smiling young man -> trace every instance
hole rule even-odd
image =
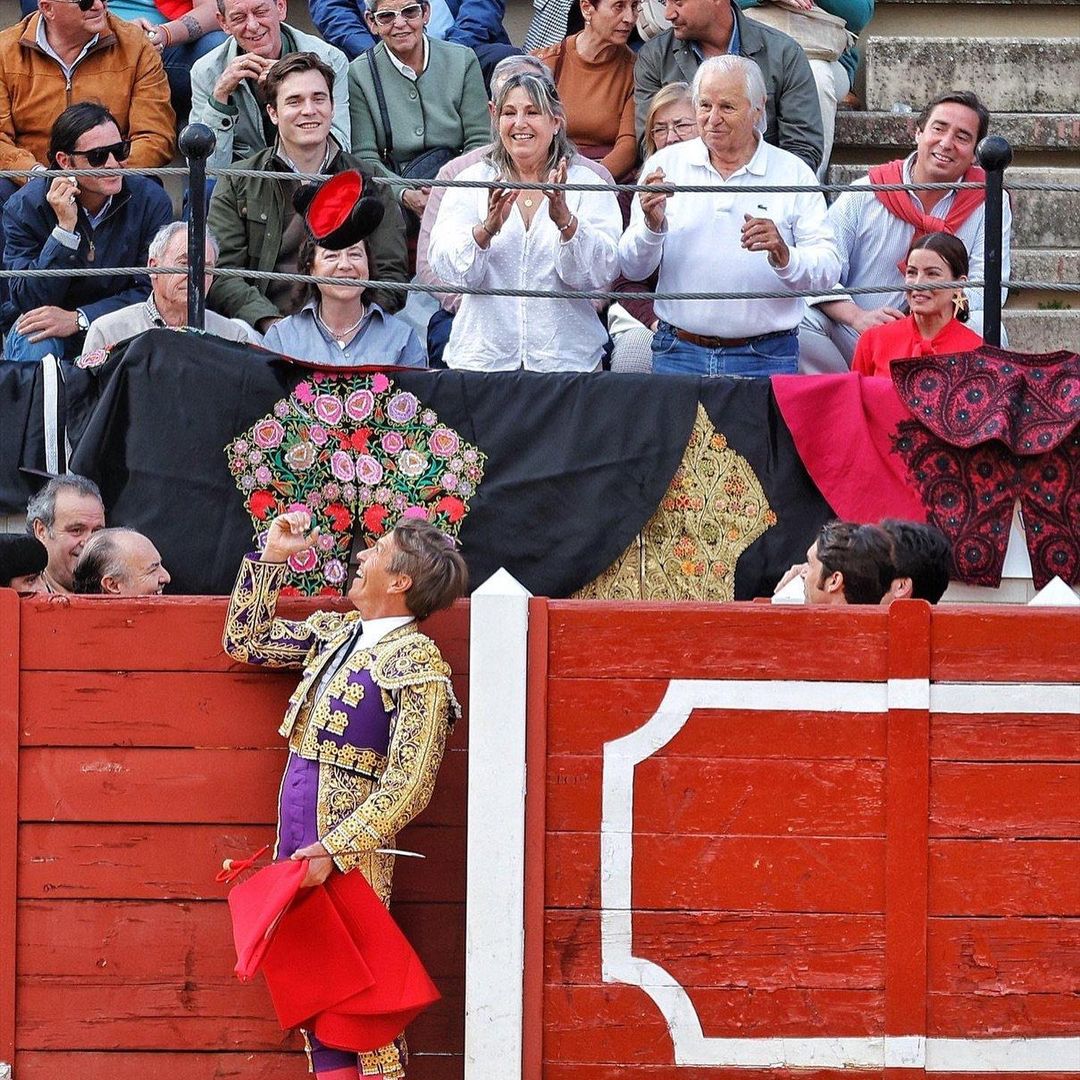
[[[305,886],[319,885],[334,871],[361,873],[384,903],[390,903],[393,868],[397,833],[422,811],[431,797],[456,703],[450,683],[450,671],[434,642],[418,630],[416,623],[463,595],[467,581],[466,565],[450,539],[424,520],[405,519],[357,557],[357,574],[347,594],[354,612],[317,612],[302,622],[276,618],[276,603],[289,560],[308,550],[319,539],[306,512],[291,512],[273,520],[262,555],[244,559],[231,598],[223,642],[226,652],[240,662],[303,670],[279,731],[288,740],[289,756],[279,794],[276,858],[308,859]],[[405,1055],[402,1040],[365,1052],[330,1048],[306,1032],[312,1070],[317,1077],[374,1077],[403,1080]],[[316,968],[321,958],[314,950],[310,962]]]
[[[207,163],[213,167],[224,168],[274,144],[275,135],[265,116],[265,81],[274,63],[290,54],[303,52],[316,54],[332,70],[333,130],[342,147],[349,145],[347,60],[343,52],[317,37],[302,32],[286,24],[286,0],[218,0],[219,24],[230,39],[196,62],[191,72],[192,90],[191,123],[204,123],[215,132],[217,144]]]
[[[269,147],[240,163],[248,170],[334,175],[351,169],[363,172],[384,207],[383,219],[368,239],[369,251],[383,281],[408,281],[404,224],[386,184],[371,180],[359,159],[345,152],[331,128],[337,90],[332,69],[312,52],[289,54],[270,68],[265,81],[266,113],[276,139]],[[296,272],[298,256],[305,229],[302,216],[295,211],[292,200],[301,182],[259,177],[224,175],[215,187],[208,210],[208,225],[220,243],[218,266],[267,271]],[[306,287],[290,283],[246,282],[240,279],[217,278],[208,295],[208,304],[228,318],[240,318],[263,333],[278,319],[298,312],[307,297]],[[373,298],[390,314],[401,308],[405,294],[376,289]]]
[[[866,329],[904,317],[904,264],[914,238],[927,232],[946,231],[962,240],[969,254],[969,276],[976,281],[983,277],[985,208],[981,190],[944,190],[876,193],[876,198],[856,191],[843,193],[829,209],[829,219],[835,233],[843,264],[840,284],[849,287],[885,286],[893,291],[812,303],[800,327],[800,370],[806,373],[847,372],[859,337]],[[874,167],[860,184],[981,182],[983,171],[974,165],[976,147],[988,131],[990,117],[987,108],[972,91],[952,91],[930,101],[917,121],[916,148],[907,158]],[[1008,199],[1003,208],[1002,278],[1009,278],[1011,213]],[[983,290],[977,287],[967,290],[971,313],[970,329],[982,333]]]

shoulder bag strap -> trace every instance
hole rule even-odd
[[[565,36],[560,43],[553,72],[553,81],[557,89],[560,78],[565,58],[567,46],[567,39]]]
[[[396,173],[398,171],[393,155],[393,141],[390,121],[385,99],[383,86],[374,55],[375,46],[367,51],[366,55],[371,74],[384,132],[384,147],[380,155],[387,168]]]

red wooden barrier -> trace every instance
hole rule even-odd
[[[1080,663],[1080,618],[1063,611],[934,609],[910,602],[887,609],[791,611],[765,607],[554,602],[546,607],[546,702],[532,685],[530,722],[545,725],[547,755],[542,1054],[525,1052],[525,1077],[555,1080],[712,1080],[718,1077],[839,1076],[809,1060],[830,1040],[848,1039],[845,1076],[868,1076],[903,1074],[976,1075],[957,1065],[979,1040],[995,1040],[977,1075],[1012,1068],[1024,1051],[1054,1062],[1026,1075],[1080,1074]],[[740,1055],[766,1054],[761,1068],[732,1068]],[[648,749],[629,749],[646,727],[660,732]],[[764,1067],[802,1053],[804,1068]],[[680,688],[697,701],[678,719]]]
[[[17,601],[12,592],[0,589],[0,941],[0,1060],[14,1061],[17,1080],[209,1080],[273,1080],[305,1074],[297,1040],[280,1033],[262,982],[243,985],[236,981],[224,889],[212,880],[223,858],[248,853],[273,838],[276,790],[285,754],[275,730],[297,676],[256,671],[229,661],[219,648],[225,602],[207,598],[160,601],[51,600]],[[399,860],[393,911],[423,957],[445,998],[410,1028],[411,1080],[460,1080],[462,1071],[465,781],[467,725],[455,729],[434,799],[422,819],[402,836],[401,845],[427,854],[427,860]],[[454,670],[455,690],[465,704],[468,678],[468,604],[462,604],[427,624]],[[297,601],[285,609],[296,617],[314,605]]]

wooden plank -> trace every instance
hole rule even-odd
[[[233,981],[133,983],[123,986],[83,979],[26,979],[18,978],[18,1048],[22,1050],[188,1050],[196,1047],[223,1050],[267,1051],[280,1049],[286,1042],[262,983],[239,986]],[[440,986],[444,1000],[414,1021],[405,1035],[419,1049],[444,1053],[463,1052],[463,987],[461,981],[445,979]]]
[[[544,1036],[543,998],[545,930],[544,919],[545,841],[548,818],[546,777],[550,769],[547,750],[547,710],[549,635],[548,602],[545,598],[530,598],[528,614],[525,791],[523,932],[524,936],[522,997],[522,1080],[542,1080]]]
[[[1012,994],[1005,992],[974,992],[969,989],[948,994],[930,993],[927,998],[928,1034],[932,1037],[967,1038],[1077,1036],[1077,1015],[1076,994]],[[1068,1076],[1074,1080],[1080,1070],[1080,1066]],[[1040,1078],[1055,1075],[1051,1073],[1039,1073]],[[989,1080],[988,1074],[983,1073],[979,1080]],[[1001,1073],[989,1074],[1000,1078]],[[949,1080],[957,1074],[949,1073]],[[1009,1080],[1016,1074],[1008,1073]]]
[[[66,670],[105,671],[210,671],[247,670],[225,655],[220,645],[228,599],[223,597],[175,597],[102,600],[98,598],[68,597],[31,600],[26,604],[22,664],[24,669],[49,671],[56,669],[61,659]],[[446,659],[458,674],[467,674],[468,627],[468,601],[461,600],[451,610],[434,616],[423,625],[444,650]],[[278,612],[284,618],[301,619],[313,611],[322,609],[349,610],[348,600],[283,599]]]
[[[19,714],[21,622],[19,596],[14,590],[0,587],[0,1060],[10,1063],[14,1060],[16,1020],[16,919],[19,753]]]
[[[304,1054],[299,1050],[289,1053],[213,1053],[191,1052],[163,1053],[68,1051],[42,1052],[20,1052],[15,1059],[16,1074],[20,1080],[56,1080],[61,1077],[77,1077],[81,1080],[295,1080],[306,1075],[307,1062]],[[410,1049],[409,1080],[461,1080],[464,1069],[461,1055],[438,1055],[418,1053]]]
[[[714,1067],[680,1067],[674,1072],[672,1064],[600,1064],[573,1062],[549,1062],[545,1065],[544,1080],[730,1080]],[[761,1069],[739,1068],[728,1073],[737,1080],[837,1080],[839,1075],[845,1080],[880,1080],[881,1070],[844,1069],[841,1074],[834,1070],[799,1069]],[[1015,1073],[1009,1079],[1014,1080]]]
[[[26,900],[19,903],[18,968],[21,977],[42,979],[87,978],[101,984],[120,985],[161,981],[208,980],[230,982],[236,960],[228,908],[224,902],[148,901]],[[421,904],[395,901],[391,909],[437,985],[444,978],[460,979],[464,970],[463,904]]]
[[[1080,876],[1076,871],[1080,858],[1080,842],[1064,840],[932,840],[930,844],[929,912],[933,916],[1080,916]]]
[[[935,609],[931,627],[932,664],[930,677],[935,681],[972,681],[1066,683],[1080,681],[1080,621],[1067,611],[1018,607],[1002,609],[980,605],[967,608],[949,606]]]
[[[682,732],[662,750],[635,768],[634,801],[635,820],[642,829],[662,820],[674,834],[721,833],[748,835],[799,835],[884,836],[884,768],[881,762],[848,762],[697,757],[677,753]],[[548,757],[548,828],[555,831],[592,831],[599,827],[603,765],[602,757],[555,755]],[[682,731],[698,724],[696,715]]]
[[[286,759],[284,746],[271,750],[210,749],[34,748],[22,752],[19,817],[24,821],[56,821],[204,823],[234,824],[275,822],[278,787]],[[431,826],[462,822],[467,766],[464,753],[455,750],[445,755],[434,797],[422,820]]]
[[[716,758],[794,758],[810,760],[883,760],[885,756],[885,714],[756,711],[749,715],[745,710],[698,709],[666,751],[672,754]],[[549,679],[549,753],[553,755],[595,755],[605,743],[640,728],[656,712],[667,688],[667,679]]]
[[[1046,761],[1080,761],[1080,716],[1061,714],[931,714],[931,755],[934,760],[999,761],[1041,760]]]
[[[637,911],[633,917],[633,954],[663,964],[684,986],[749,987],[772,990],[788,987],[881,989],[884,985],[884,923],[881,915],[750,915],[708,911],[692,912]],[[597,985],[600,981],[600,912],[549,910],[546,915],[545,967],[547,983],[569,985]]]
[[[592,987],[547,985],[545,1001],[546,1053],[549,1061],[631,1065],[648,1064],[672,1066],[672,1044],[667,1025],[652,1001],[637,987],[616,984]],[[785,989],[761,992],[751,988],[716,989],[702,988],[693,991],[692,998],[706,1037],[791,1037],[834,1036],[838,1032],[853,1036],[881,1035],[883,1000],[882,991]],[[668,1074],[681,1080],[681,1071]]]
[[[884,679],[887,663],[884,628],[887,609],[870,607],[833,610],[826,608],[788,609],[764,605],[627,603],[587,601],[553,601],[551,608],[551,674],[558,678],[701,678],[704,673],[715,673],[729,679],[768,679],[878,681]],[[827,675],[823,675],[820,653],[820,642],[831,642]],[[677,647],[673,647],[673,627],[677,627]]]
[[[1058,763],[935,763],[931,775],[930,824],[932,837],[1080,838],[1080,764]]]
[[[885,1034],[896,1036],[921,1035],[926,1023],[927,954],[926,937],[928,873],[927,858],[927,817],[930,789],[928,682],[925,708],[890,708],[888,716],[888,753],[886,778],[885,931]],[[888,623],[889,677],[893,680],[927,680],[929,671],[930,606],[925,603],[890,605]],[[884,1074],[892,1080],[909,1071],[888,1067]]]
[[[691,837],[637,833],[635,839],[633,896],[635,909],[732,911],[865,913],[882,912],[884,904],[884,841],[878,839],[698,836]],[[599,908],[599,835],[572,833],[548,833],[546,896],[549,908]]]
[[[228,890],[212,880],[224,858],[247,855],[274,838],[273,826],[169,825],[102,824],[91,827],[81,824],[30,824],[19,827],[19,894],[21,898],[162,899],[222,899]],[[395,868],[395,901],[460,902],[464,896],[464,829],[414,824],[399,835],[399,846],[426,854],[426,859],[399,859]]]

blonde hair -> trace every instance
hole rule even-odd
[[[689,84],[681,81],[676,81],[665,85],[651,97],[645,119],[644,126],[645,158],[656,152],[657,148],[651,132],[655,115],[663,108],[684,100],[693,104]]]

